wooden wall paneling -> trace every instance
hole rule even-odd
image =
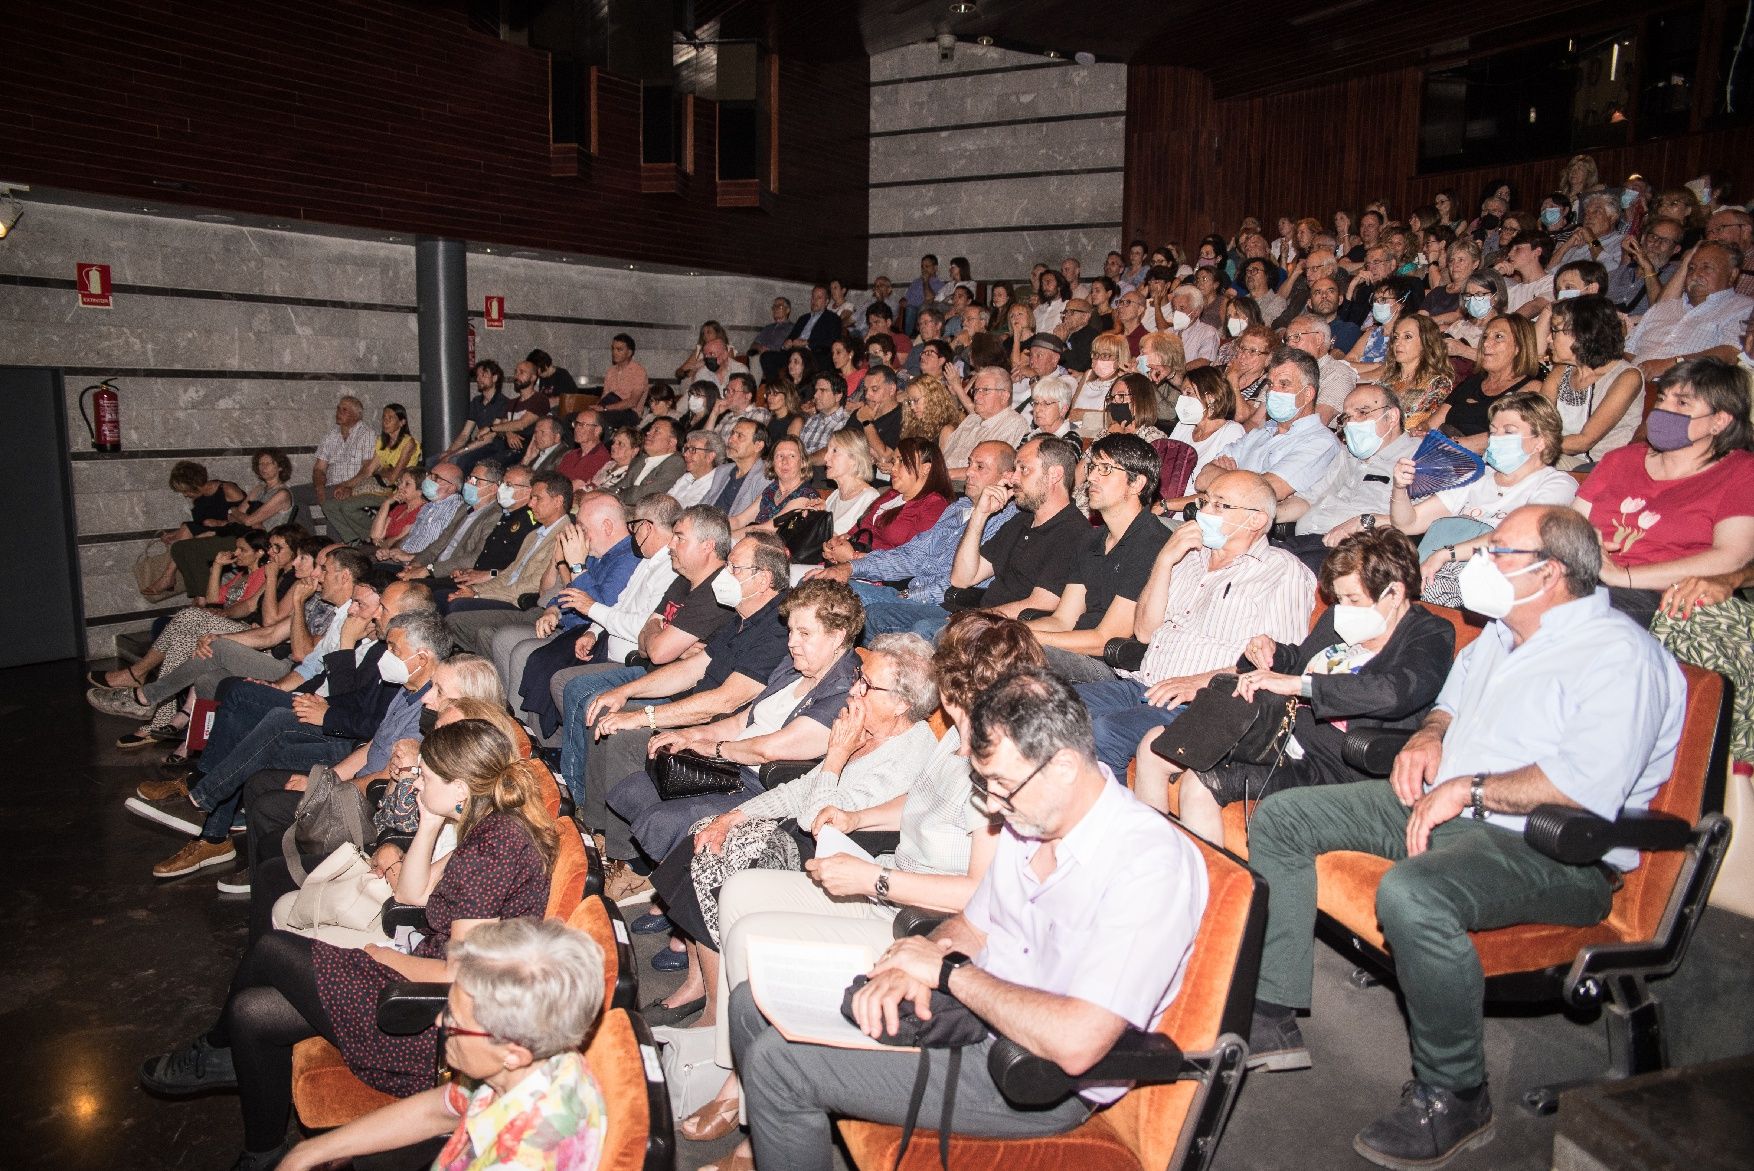
[[[547,56],[473,32],[458,6],[397,0],[289,0],[273,5],[188,5],[169,0],[60,0],[54,5],[28,5],[8,17],[8,67],[0,72],[0,106],[8,110],[8,132],[0,138],[0,174],[17,181],[165,204],[178,203],[399,233],[420,232],[525,247],[809,281],[833,273],[857,284],[864,279],[868,116],[865,59],[784,58],[775,68],[777,142],[772,170],[787,180],[764,214],[717,206],[713,183],[696,180],[684,194],[642,197],[637,85],[601,73],[595,77],[591,146],[558,161],[549,140]],[[708,159],[716,136],[705,102],[695,104],[695,158]]]

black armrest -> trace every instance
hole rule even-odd
[[[1351,729],[1345,734],[1342,745],[1342,759],[1347,766],[1369,777],[1387,777],[1391,772],[1394,759],[1412,735],[1412,731],[1369,727]]]
[[[893,921],[892,937],[899,939],[911,936],[923,936],[928,935],[947,920],[948,916],[940,913],[909,907],[902,907]]]
[[[377,1023],[380,1030],[389,1035],[405,1036],[418,1034],[434,1024],[439,1014],[445,1008],[450,984],[438,982],[400,982],[388,985],[380,990],[377,1008]]]
[[[1146,644],[1136,639],[1128,638],[1112,638],[1106,643],[1101,658],[1108,667],[1135,672],[1141,667],[1147,648]]]
[[[899,847],[899,831],[859,830],[847,835],[858,845],[874,856],[894,853]]]
[[[384,934],[393,938],[398,927],[407,926],[423,933],[430,931],[423,907],[413,906],[399,903],[392,897],[385,902],[381,918],[381,924]]]
[[[368,783],[364,793],[370,807],[375,810],[381,805],[384,795],[387,791],[389,784],[388,779],[380,779]]]
[[[989,1052],[988,1067],[993,1080],[1007,1101],[1021,1108],[1047,1107],[1069,1098],[1082,1085],[1122,1082],[1158,1084],[1179,1080],[1184,1068],[1183,1052],[1173,1039],[1164,1034],[1127,1029],[1104,1057],[1082,1075],[1073,1076],[1051,1061],[1033,1054],[1009,1038],[1000,1037]]]
[[[759,780],[764,790],[771,790],[779,785],[802,777],[821,762],[817,759],[808,761],[776,761],[762,765],[758,771]]]
[[[1609,821],[1585,810],[1556,804],[1538,806],[1527,817],[1524,836],[1530,846],[1552,859],[1571,865],[1591,865],[1601,861],[1608,851],[1619,848],[1642,850],[1678,850],[1686,847],[1692,839],[1692,828],[1686,821],[1673,815],[1641,811],[1623,813],[1616,821]]]

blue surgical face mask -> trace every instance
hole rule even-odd
[[[1200,529],[1203,547],[1214,550],[1222,548],[1227,538],[1224,519],[1215,512],[1199,511],[1195,517]]]
[[[1138,373],[1142,375],[1149,376],[1149,371],[1147,358],[1143,353],[1138,356],[1135,365]]]
[[[1382,445],[1383,440],[1377,429],[1377,423],[1373,420],[1347,422],[1344,427],[1345,442],[1350,454],[1361,460],[1366,460],[1375,455]]]
[[[1568,289],[1570,288],[1557,291],[1555,299],[1563,301],[1575,298],[1582,295],[1582,289]]]
[[[1394,315],[1394,307],[1392,303],[1377,301],[1371,304],[1371,316],[1379,324],[1386,325]]]
[[[1512,434],[1498,434],[1489,436],[1484,461],[1499,472],[1507,475],[1513,474],[1522,467],[1530,457],[1524,446],[1524,436]]]
[[[1298,411],[1297,396],[1283,391],[1269,390],[1266,396],[1266,410],[1269,418],[1278,423],[1283,423],[1295,417]]]
[[[1638,190],[1629,187],[1622,190],[1620,197],[1620,203],[1623,209],[1631,207],[1637,200],[1639,196]]]
[[[439,483],[431,477],[426,477],[421,484],[421,494],[428,501],[432,501],[437,498],[439,491]]]
[[[1489,315],[1492,309],[1492,302],[1490,296],[1474,294],[1464,298],[1464,308],[1470,317],[1477,320],[1482,319]]]
[[[480,494],[476,485],[471,481],[465,483],[460,491],[467,506],[472,508],[478,505],[480,501]]]
[[[1563,216],[1563,210],[1556,208],[1543,208],[1540,213],[1540,222],[1549,229],[1556,227],[1561,223]]]

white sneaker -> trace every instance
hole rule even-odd
[[[149,801],[134,795],[124,802],[125,809],[147,820],[176,830],[190,837],[198,837],[202,832],[204,820],[186,797],[172,797],[157,801]]]
[[[241,869],[218,879],[217,888],[220,893],[229,894],[249,894],[251,890],[251,883],[250,872],[246,869]]]

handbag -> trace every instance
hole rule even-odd
[[[708,795],[730,794],[742,789],[741,766],[734,762],[717,757],[709,757],[690,750],[675,752],[661,751],[653,758],[650,773],[660,799],[668,801]]]
[[[386,879],[374,873],[370,862],[359,848],[347,842],[311,871],[300,888],[276,901],[272,916],[273,926],[344,946],[343,940],[384,941],[381,925],[383,903],[395,893]]]
[[[817,509],[797,509],[777,517],[774,522],[776,533],[785,544],[791,561],[800,564],[821,564],[823,547],[833,536],[834,516],[828,509]]]
[[[300,854],[326,854],[350,843],[362,849],[368,840],[367,827],[370,820],[366,798],[352,782],[340,779],[331,766],[319,765],[310,769],[305,790],[295,811],[293,822],[282,837],[282,854],[295,881],[302,884],[308,876],[300,858]]]
[[[1279,764],[1294,725],[1298,699],[1259,691],[1252,701],[1236,696],[1237,674],[1222,672],[1197,692],[1185,710],[1152,742],[1153,753],[1195,771],[1208,771],[1223,760],[1252,764],[1273,765]]]
[[[161,541],[156,538],[147,542],[134,564],[133,571],[139,594],[149,602],[158,602],[178,592],[178,583],[174,579],[172,588],[168,591],[153,588],[173,562],[173,558],[168,549]]]
[[[897,1032],[875,1038],[881,1044],[918,1048],[920,1057],[903,1124],[894,1170],[899,1171],[917,1122],[930,1072],[930,1052],[935,1049],[949,1049],[941,1113],[937,1124],[941,1167],[948,1171],[948,1151],[953,1128],[954,1104],[963,1048],[983,1042],[990,1036],[986,1024],[965,1005],[946,992],[935,989],[930,993],[929,1018],[919,1018],[910,999],[904,999],[896,1006]],[[855,978],[844,993],[841,1011],[846,1020],[857,1023],[853,1010],[853,997],[869,979],[862,975]]]

